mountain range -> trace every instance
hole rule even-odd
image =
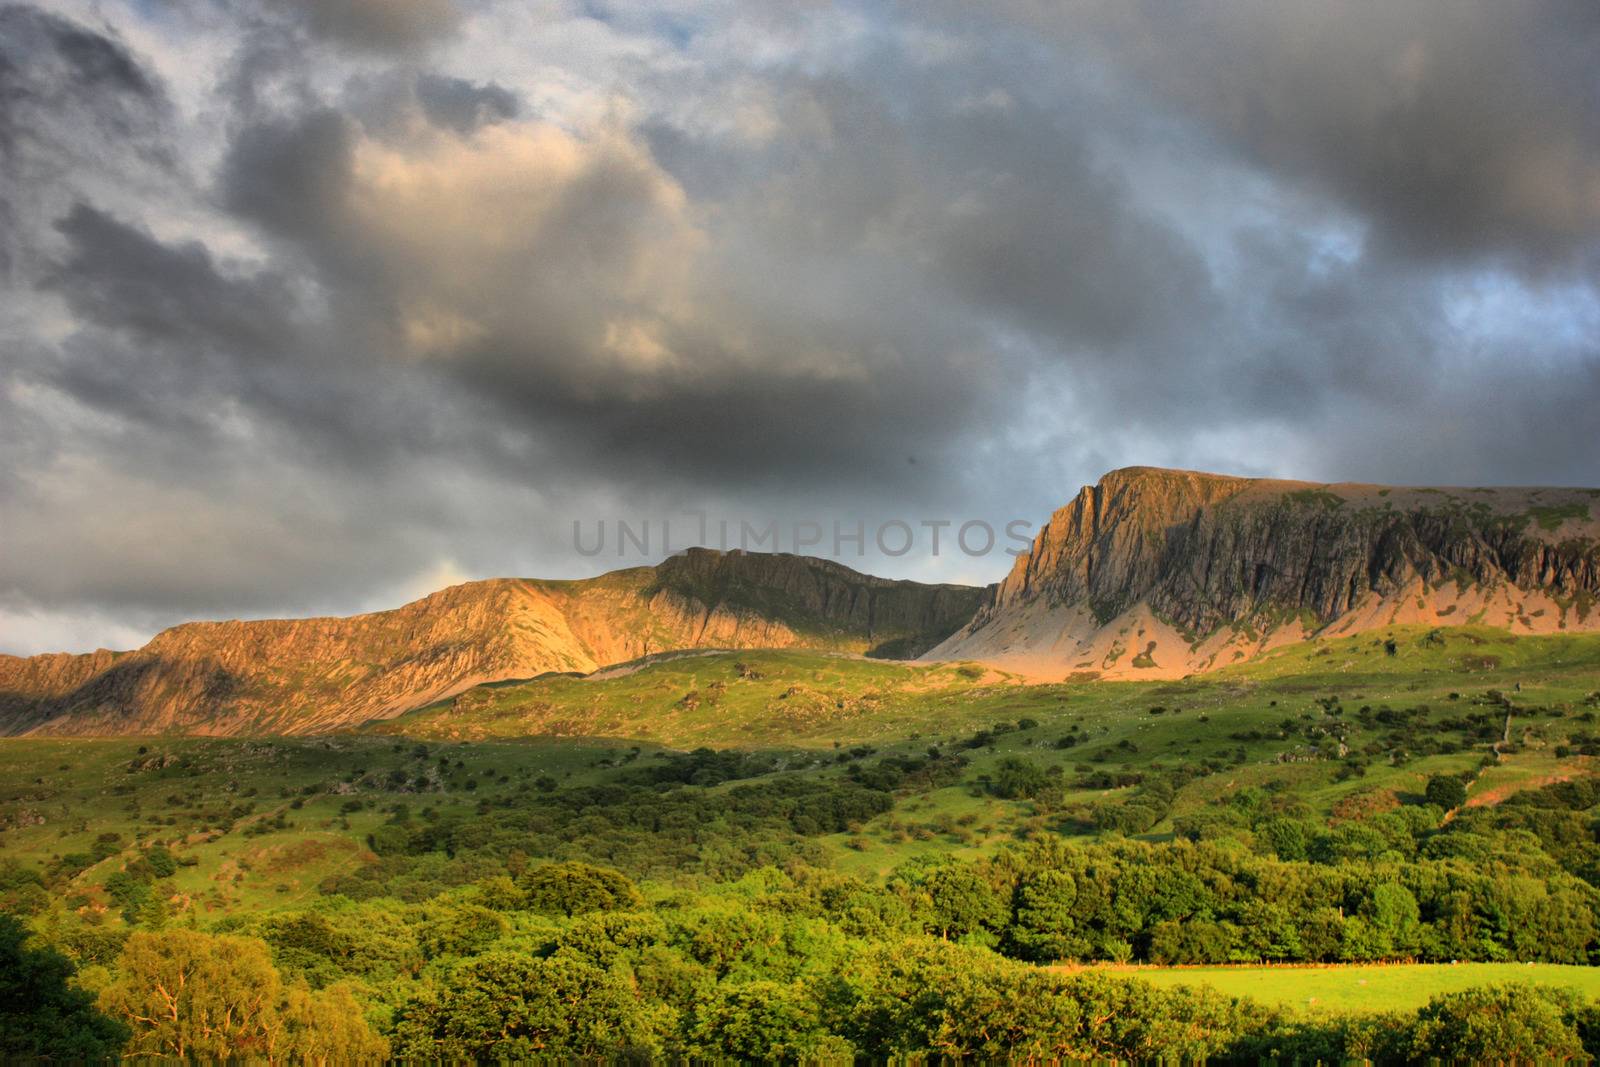
[[[1600,629],[1599,490],[1542,488],[1414,488],[1279,481],[1139,467],[1113,471],[1054,514],[1002,582],[987,588],[882,580],[829,561],[798,556],[692,549],[660,563],[581,580],[492,579],[454,586],[393,610],[350,617],[189,623],[165,630],[137,651],[0,657],[0,733],[299,734],[347,729],[442,700],[475,685],[554,672],[584,673],[657,653],[700,648],[809,648],[880,657],[979,661],[1029,680],[1183,676],[1226,666],[1291,642],[1351,634],[1400,624],[1483,625],[1521,634]]]
[[[556,672],[579,673],[665,651],[696,648],[810,648],[883,657],[917,655],[970,619],[983,592],[974,587],[894,581],[863,575],[831,561],[788,555],[690,549],[653,567],[630,568],[583,580],[490,579],[450,587],[399,608],[351,617],[186,623],[163,631],[137,651],[0,657],[0,733],[311,733],[346,728],[428,704],[479,684]]]

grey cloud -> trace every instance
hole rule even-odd
[[[1060,6],[1017,5],[1030,25],[1054,35],[1068,55],[1098,57],[1130,94],[1151,93],[1165,106],[1195,118],[1224,144],[1262,166],[1317,187],[1373,220],[1373,241],[1398,253],[1432,258],[1505,254],[1538,269],[1565,265],[1600,233],[1600,99],[1582,86],[1592,83],[1593,56],[1600,50],[1600,7],[1562,0],[1537,4],[1441,3],[1417,0],[1373,6],[1320,3],[1306,0],[1160,5],[1083,0]]]
[[[382,51],[412,49],[451,34],[460,22],[461,14],[453,0],[278,0],[299,9],[314,33],[353,48]]]
[[[39,245],[42,231],[75,187],[85,183],[118,183],[171,169],[171,147],[164,134],[170,109],[161,85],[120,41],[111,36],[26,4],[0,7],[0,176],[0,270],[23,270],[19,261]]]
[[[951,190],[932,224],[940,260],[952,283],[980,309],[1009,311],[1024,327],[1045,333],[1076,350],[1113,352],[1139,345],[1174,326],[1173,313],[1181,307],[1188,326],[1197,314],[1211,315],[1209,280],[1200,259],[1182,239],[1139,214],[1121,193],[1115,176],[1101,172],[1090,158],[1083,130],[1059,127],[1054,115],[1017,102],[998,115],[953,115],[919,132],[923,143],[938,146],[938,157],[926,161],[951,163],[954,146],[961,144],[959,159],[967,168],[962,187]]]
[[[418,118],[440,129],[466,138],[482,127],[515,119],[524,112],[520,95],[493,82],[478,83],[466,78],[396,67],[375,74],[358,76],[349,80],[336,106],[344,115],[354,120],[366,134],[400,146],[415,138]]]
[[[241,281],[224,277],[205,246],[197,241],[173,248],[85,203],[78,203],[55,226],[68,242],[68,255],[45,285],[62,293],[70,306],[83,320],[126,333],[138,342],[224,348],[235,359],[268,357],[296,321],[294,302],[285,280],[272,274]]]
[[[1505,352],[1500,363],[1471,376],[1447,375],[1361,408],[1358,419],[1332,406],[1296,420],[1294,450],[1307,475],[1332,480],[1362,480],[1403,484],[1592,486],[1597,482],[1592,443],[1600,437],[1600,360],[1592,358],[1555,372],[1519,368],[1517,352]]]
[[[234,138],[221,175],[222,198],[228,209],[265,225],[269,230],[312,241],[327,235],[327,227],[336,220],[350,176],[352,132],[349,120],[340,112],[322,106],[288,119],[270,118],[247,124]]]
[[[55,82],[68,93],[94,93],[104,90],[152,99],[160,95],[157,87],[122,45],[106,36],[29,5],[14,5],[0,8],[0,26],[6,45],[3,70],[7,79],[0,91],[0,99],[10,106],[38,93],[38,84],[26,85],[18,76],[24,63],[37,69],[55,66]]]
[[[861,276],[870,289],[842,297],[837,308],[808,304],[801,315],[783,305],[814,278],[784,279],[795,267],[767,251],[761,267],[775,269],[752,292],[733,295],[697,287],[742,285],[730,277],[705,278],[705,237],[682,213],[681,194],[641,146],[616,133],[581,142],[549,129],[497,143],[502,153],[526,152],[527,167],[501,168],[493,153],[469,140],[443,147],[455,186],[427,192],[427,201],[383,200],[381,190],[359,188],[351,160],[356,132],[343,117],[320,111],[290,123],[275,122],[241,131],[224,172],[223,199],[289,242],[320,267],[340,306],[366,308],[372,316],[361,324],[401,347],[435,315],[444,328],[458,323],[462,338],[441,337],[440,372],[489,399],[509,424],[541,428],[573,444],[574,460],[629,482],[664,476],[690,481],[765,484],[774,481],[903,476],[904,451],[931,451],[978,398],[969,375],[926,375],[926,360],[947,358],[952,318],[875,299],[900,283]],[[514,189],[543,203],[537,211],[499,218],[474,206],[485,193],[501,200]],[[437,175],[439,156],[386,155],[392,196],[412,170]],[[919,360],[871,355],[876,335],[887,332]],[[853,365],[809,369],[793,362],[809,350]],[[441,210],[455,216],[448,232],[435,228]],[[899,433],[906,445],[884,449],[881,438]],[[558,173],[539,174],[546,157]],[[376,196],[369,212],[352,206]]]
[[[466,135],[481,125],[517,117],[521,104],[516,94],[494,83],[476,84],[465,79],[424,73],[416,77],[415,95],[431,122]]]
[[[430,445],[444,444],[431,413],[453,407],[426,375],[401,373],[373,382],[368,360],[339,358],[340,338],[323,322],[311,322],[286,276],[269,271],[227,273],[199,242],[170,245],[87,204],[78,204],[57,225],[68,245],[59,267],[44,283],[76,315],[77,331],[51,350],[31,353],[25,363],[35,378],[79,402],[171,436],[173,447],[206,457],[246,420],[258,445],[323,466],[355,471],[396,463]]]

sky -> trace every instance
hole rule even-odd
[[[1028,532],[1110,468],[1139,464],[1319,481],[1600,486],[1600,4],[1547,2],[947,2],[348,0],[55,0],[0,6],[0,652],[133,647],[180,620],[372,611],[472,577],[588,575],[776,523],[780,549],[801,548],[891,577],[989,583],[1008,569],[1006,523]],[[963,523],[982,523],[999,535],[991,552],[957,551],[949,542]]]

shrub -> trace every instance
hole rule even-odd
[[[402,1058],[461,1060],[526,1060],[545,1057],[594,1057],[661,1052],[663,1026],[669,1018],[656,1008],[643,1004],[622,977],[569,955],[540,959],[507,952],[493,952],[470,960],[455,971],[448,987],[416,996],[399,1010],[396,1026],[396,1054]]]
[[[1441,774],[1432,776],[1428,781],[1425,792],[1426,801],[1446,810],[1453,810],[1465,804],[1467,797],[1467,788],[1458,776]]]
[[[852,1058],[853,1050],[845,1039],[829,1034],[824,1024],[819,1003],[803,984],[759,980],[735,986],[717,986],[707,1000],[697,1007],[693,1037],[698,1052],[715,1056],[730,1056],[749,1061],[780,1061]]]
[[[1574,1010],[1571,996],[1562,992],[1520,984],[1513,984],[1468,990],[1435,998],[1419,1012],[1410,1036],[1410,1053],[1418,1059],[1524,1062],[1579,1058],[1585,1053],[1576,1028],[1569,1019]]]
[[[628,910],[640,906],[643,900],[637,889],[628,878],[616,870],[577,862],[563,862],[530,868],[523,876],[520,886],[527,894],[529,908],[548,914],[562,914],[569,917],[591,911]]]

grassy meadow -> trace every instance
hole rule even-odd
[[[1522,983],[1572,992],[1588,1000],[1600,998],[1600,967],[1538,963],[1358,964],[1205,967],[1099,966],[1091,968],[1066,968],[1141,979],[1159,988],[1199,987],[1304,1015],[1336,1013],[1367,1013],[1416,1010],[1438,996],[1486,986]]]

